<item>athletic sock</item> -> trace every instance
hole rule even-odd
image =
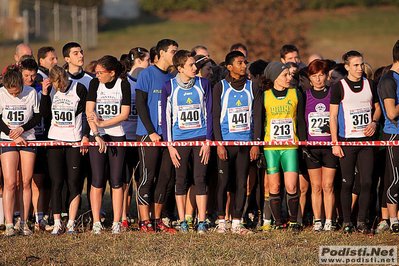
[[[14,228],[14,224],[12,223],[7,223],[6,226],[8,228]]]
[[[330,219],[326,219],[325,222],[325,224],[329,224],[328,223],[332,224],[332,220]]]
[[[74,227],[75,221],[73,220],[68,220],[67,227]]]
[[[272,218],[272,214],[270,204],[270,199],[268,194],[266,197],[265,195],[265,199],[263,209],[263,219],[266,220],[270,220]]]
[[[318,220],[314,220],[314,223],[320,222],[321,223],[322,222],[321,219],[316,219]]]
[[[185,221],[189,221],[189,218],[192,223],[193,219],[193,216],[191,215],[185,215]]]
[[[235,228],[239,226],[240,224],[240,219],[233,219],[232,222],[232,228]]]
[[[299,202],[299,198],[297,193],[292,194],[288,193],[287,194],[288,209],[290,217],[290,222],[292,222],[296,223],[297,221],[297,215]]]
[[[398,218],[396,217],[392,218],[390,218],[390,224],[392,225],[398,223],[399,223]]]
[[[2,196],[4,195],[0,194],[0,225],[3,225],[5,222],[4,212],[3,205],[3,198]]]
[[[225,219],[219,219],[219,223],[225,223]]]
[[[269,196],[270,202],[270,206],[271,212],[275,221],[276,225],[280,225],[282,224],[281,217],[281,199],[279,194],[274,194],[270,193],[270,198]]]
[[[43,212],[36,212],[35,215],[35,222],[38,223],[43,219]]]
[[[269,219],[264,219],[263,221],[263,225],[271,225],[271,220]]]
[[[59,225],[57,226],[61,227],[61,219],[55,219],[54,222],[54,226]]]

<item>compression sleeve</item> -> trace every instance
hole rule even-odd
[[[131,91],[130,84],[127,79],[126,80],[122,80],[121,84],[122,92],[122,105],[126,105],[130,106],[131,104]]]
[[[0,131],[4,132],[7,136],[8,134],[9,136],[10,130],[3,120],[2,117],[1,113],[0,115]]]
[[[339,104],[341,103],[343,92],[343,90],[341,82],[336,83],[331,89],[331,93],[330,104],[340,105]]]
[[[76,87],[77,94],[80,99],[79,103],[78,104],[77,111],[75,115],[77,115],[81,113],[85,112],[86,105],[87,91],[86,87],[82,84],[81,83],[77,83],[77,89]]]
[[[41,119],[41,117],[40,113],[34,113],[34,115],[26,124],[22,125],[22,127],[24,130],[25,131],[29,130],[33,128],[40,123]]]
[[[139,117],[147,131],[149,135],[150,135],[155,132],[154,127],[149,116],[147,107],[148,93],[138,89],[136,89],[136,107]]]
[[[99,85],[99,80],[96,78],[90,81],[89,87],[89,91],[87,97],[87,101],[89,101],[96,102],[97,96],[97,92]]]
[[[216,141],[218,141],[222,140],[221,129],[220,123],[221,109],[221,100],[222,88],[222,84],[223,83],[219,82],[214,86],[213,91],[213,98],[212,102],[213,102],[212,108],[213,118],[213,125],[214,137]]]
[[[41,97],[39,109],[40,115],[45,118],[52,116],[51,115],[51,104],[52,106],[50,94],[51,90],[48,92],[48,95],[43,95],[42,93]]]

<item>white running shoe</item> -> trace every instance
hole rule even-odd
[[[314,222],[313,231],[315,232],[319,232],[323,230],[323,226],[321,222],[316,222],[315,224]]]
[[[326,222],[323,229],[325,231],[331,232],[333,229],[333,227],[332,222]]]
[[[216,231],[216,232],[220,234],[224,234],[227,233],[226,223],[224,222],[220,222],[220,220],[217,226]]]
[[[234,234],[240,234],[245,235],[249,234],[253,234],[255,233],[245,228],[243,224],[242,223],[238,225],[239,226],[233,227],[231,228],[231,232]]]
[[[57,236],[61,234],[62,232],[62,225],[58,224],[55,224],[53,227],[53,229],[51,233],[51,235],[53,235]]]
[[[113,222],[112,227],[112,234],[120,234],[121,232],[121,223],[119,222]]]
[[[103,226],[102,228],[101,222],[96,222],[93,224],[92,233],[95,234],[101,234],[102,232]]]

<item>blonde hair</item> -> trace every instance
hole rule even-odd
[[[68,80],[68,76],[66,70],[61,67],[56,65],[50,70],[49,74],[49,78],[51,82],[56,89],[58,88],[60,84],[64,83],[65,84]]]
[[[374,72],[371,66],[371,65],[366,62],[364,62],[364,73],[366,74],[367,78],[372,79],[374,75]]]

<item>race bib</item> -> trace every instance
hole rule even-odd
[[[179,128],[183,130],[190,129],[199,128],[201,127],[200,114],[200,104],[196,104],[192,105],[178,106],[178,122]]]
[[[291,118],[286,118],[284,119],[271,119],[270,126],[270,137],[272,141],[292,141],[294,140],[293,119]]]
[[[250,130],[250,121],[249,107],[247,106],[242,106],[244,107],[240,107],[228,108],[228,120],[229,132],[239,132],[246,131]]]
[[[116,116],[120,113],[120,102],[113,99],[97,99],[96,110],[96,111],[99,116],[99,120],[108,120]]]
[[[4,110],[6,117],[7,125],[10,129],[14,129],[19,127],[23,125],[24,123],[25,118],[27,114],[27,109],[26,105],[6,105],[4,109]]]
[[[322,133],[322,129],[321,128],[325,125],[329,123],[329,112],[310,112],[308,116],[308,132],[310,136],[327,136],[331,134],[326,133]]]
[[[53,117],[54,121],[53,125],[56,127],[63,128],[70,128],[75,126],[74,108],[71,106],[61,106],[53,105],[52,112]]]
[[[138,118],[138,115],[135,103],[133,100],[131,103],[131,111],[128,117],[128,121],[131,122],[137,122]]]
[[[368,124],[370,124],[371,120],[371,108],[369,107],[366,107],[362,108],[357,108],[349,111],[350,117],[350,130],[352,133],[359,132],[364,132],[364,131]]]

